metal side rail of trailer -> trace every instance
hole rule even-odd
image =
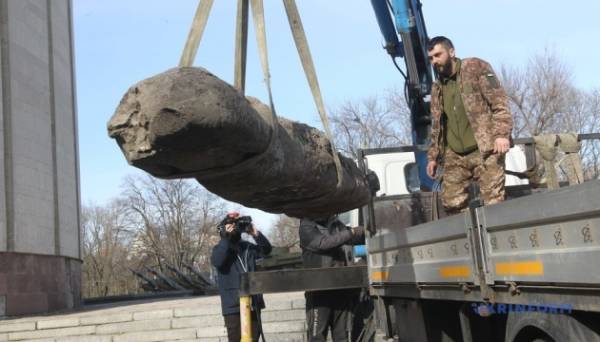
[[[600,259],[600,179],[557,190],[529,195],[488,206],[481,206],[474,202],[467,212],[427,223],[406,227],[398,219],[407,215],[399,199],[381,197],[371,204],[372,225],[377,227],[375,234],[367,239],[370,292],[376,303],[379,327],[387,337],[395,337],[401,341],[504,341],[510,342],[537,341],[600,341],[600,274],[597,263]]]
[[[376,220],[378,233],[367,240],[370,284],[374,295],[525,304],[535,302],[568,302],[576,310],[600,311],[600,275],[597,262],[600,262],[600,179],[549,192],[530,195],[490,206],[472,207],[465,213],[399,230],[380,225],[393,220]],[[375,206],[393,208],[395,204],[378,201]],[[376,207],[375,212],[380,214],[387,211]]]

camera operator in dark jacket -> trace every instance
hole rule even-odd
[[[305,268],[344,267],[348,265],[350,256],[344,248],[344,245],[360,244],[364,242],[364,229],[360,227],[349,228],[335,216],[314,220],[305,218],[300,221],[299,235],[302,252],[303,264]],[[333,342],[347,341],[351,330],[352,309],[357,301],[360,291],[356,289],[342,289],[344,290],[311,291],[305,292],[308,332],[308,341],[326,341],[328,330],[331,329]]]
[[[239,342],[241,338],[240,305],[239,291],[240,285],[240,274],[255,271],[256,265],[256,259],[268,255],[271,251],[271,245],[267,239],[251,222],[250,216],[240,217],[238,213],[231,213],[219,224],[218,229],[222,240],[212,249],[211,261],[218,273],[217,283],[221,300],[222,311],[228,335],[228,340]],[[254,341],[258,341],[260,333],[260,311],[265,305],[262,295],[253,295],[252,300],[252,336]],[[256,242],[255,244],[242,240],[242,231],[250,234]]]

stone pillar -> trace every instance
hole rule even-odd
[[[79,306],[81,301],[81,252],[79,183],[76,108],[75,97],[71,0],[0,0],[0,244],[0,317],[46,312]]]

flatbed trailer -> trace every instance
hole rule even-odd
[[[548,192],[530,195],[489,206],[471,205],[468,212],[415,226],[398,229],[394,226],[395,216],[400,215],[398,198],[381,198],[374,202],[377,232],[367,240],[370,293],[380,305],[380,316],[396,316],[382,318],[383,327],[389,337],[397,335],[401,341],[444,341],[427,336],[434,331],[446,333],[452,341],[600,341],[600,274],[597,262],[600,261],[600,179]],[[486,320],[497,327],[495,331],[478,331],[472,324]],[[446,313],[442,318],[431,311],[439,310]],[[416,332],[419,321],[425,322],[420,332]],[[412,324],[402,324],[408,320]]]

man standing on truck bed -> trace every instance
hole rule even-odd
[[[467,207],[469,182],[473,179],[478,180],[482,199],[485,204],[492,204],[505,200],[505,188],[504,155],[509,150],[513,120],[509,109],[507,96],[490,65],[486,62],[477,58],[458,59],[452,43],[447,37],[439,36],[431,39],[428,45],[428,56],[439,79],[432,85],[431,104],[432,128],[431,133],[431,145],[428,152],[427,174],[434,179],[438,166],[443,166],[442,185],[442,202],[448,213],[453,214],[459,212]]]

